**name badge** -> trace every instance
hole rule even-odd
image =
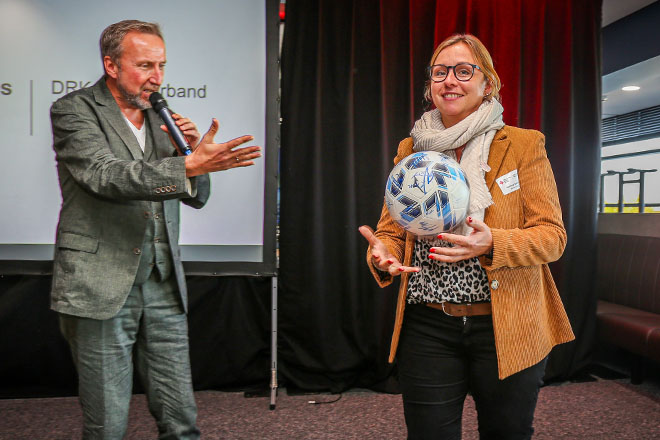
[[[506,195],[512,192],[520,189],[520,186],[517,169],[516,169],[500,177],[496,180],[503,194]]]

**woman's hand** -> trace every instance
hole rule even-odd
[[[493,246],[492,235],[490,228],[482,221],[468,217],[466,220],[467,225],[473,228],[472,232],[467,236],[445,233],[439,234],[438,238],[453,244],[453,247],[431,247],[429,257],[430,259],[445,262],[455,262],[475,257],[489,253]]]
[[[405,272],[419,272],[420,268],[416,267],[403,266],[389,251],[383,242],[376,237],[373,231],[369,226],[364,225],[359,227],[359,231],[367,240],[371,246],[372,262],[375,267],[380,270],[388,273],[392,276],[397,276]]]

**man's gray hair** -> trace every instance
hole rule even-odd
[[[100,39],[100,48],[102,63],[106,55],[109,56],[112,61],[119,65],[119,60],[122,54],[122,42],[127,33],[132,32],[136,32],[155,35],[164,41],[159,25],[156,23],[152,23],[135,20],[125,20],[109,25],[102,33]]]

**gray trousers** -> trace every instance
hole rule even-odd
[[[79,397],[83,412],[83,439],[122,439],[126,433],[131,395],[134,363],[146,392],[150,412],[156,420],[160,439],[198,439],[200,434],[196,426],[197,410],[193,394],[189,356],[187,320],[181,306],[176,284],[172,279],[158,283],[153,275],[143,285],[133,287],[125,304],[115,317],[105,320],[98,320],[60,314],[60,328],[70,346],[79,377]]]

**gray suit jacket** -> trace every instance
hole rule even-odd
[[[210,184],[208,174],[191,179],[194,198],[187,192],[184,157],[173,157],[174,149],[167,135],[159,127],[161,123],[156,113],[150,109],[145,112],[153,148],[143,153],[134,135],[125,121],[117,104],[102,78],[94,86],[73,92],[55,102],[50,110],[59,181],[63,199],[57,231],[50,308],[62,313],[97,319],[106,319],[115,315],[122,306],[135,280],[152,201],[162,202],[168,239],[170,244],[174,271],[184,307],[187,311],[187,293],[178,244],[179,228],[179,200],[195,208],[201,208],[209,198]]]

